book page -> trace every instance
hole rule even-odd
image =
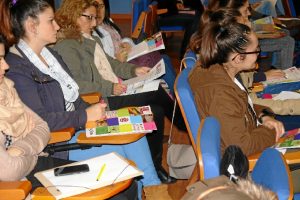
[[[71,175],[61,176],[54,176],[54,169],[52,169],[36,173],[35,176],[48,190],[55,198],[59,199],[79,194],[95,189],[109,185],[135,177],[143,175],[143,172],[139,170],[135,167],[131,165],[122,157],[116,153],[110,153],[90,159],[84,161],[73,163],[70,165],[88,164],[90,171],[85,173]],[[98,181],[96,180],[98,175],[101,167],[105,164],[106,166],[101,176],[101,177]]]
[[[298,129],[291,130],[286,132],[279,140],[275,145],[275,148],[278,149],[298,148],[300,148],[300,128],[296,128]]]
[[[142,42],[132,47],[132,48],[128,55],[127,62],[142,55],[144,55],[151,52],[163,49],[165,49],[165,47],[162,36],[161,32],[159,32],[148,38]]]
[[[295,67],[292,67],[290,68],[283,70],[284,74],[285,72],[285,78],[282,78],[270,80],[262,82],[265,85],[270,85],[278,83],[295,82],[300,81],[300,69]]]
[[[158,89],[158,86],[157,81],[152,81],[160,77],[165,74],[165,64],[162,58],[148,73],[142,76],[135,77],[131,79],[126,80],[122,82],[123,84],[127,85],[127,90],[122,94],[120,95],[127,95],[145,92],[152,91],[154,91]],[[145,89],[144,87],[145,85]]]

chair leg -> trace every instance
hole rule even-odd
[[[196,165],[191,176],[188,181],[188,185],[190,185],[198,181],[199,181],[199,179],[198,166]]]

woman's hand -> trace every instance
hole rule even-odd
[[[114,83],[113,88],[113,95],[119,95],[126,91],[127,87],[126,85],[119,83]]]
[[[148,73],[151,69],[152,68],[146,67],[139,67],[137,68],[136,68],[135,72],[136,76],[141,76]]]
[[[100,119],[104,119],[105,117],[105,108],[108,106],[106,105],[108,104],[100,102],[102,103],[100,103],[94,104],[89,107],[86,109],[87,115],[87,121],[95,121]]]
[[[271,129],[275,129],[276,133],[276,141],[278,141],[278,140],[282,135],[285,131],[284,127],[282,123],[282,122],[279,121],[269,116],[264,116],[262,119],[262,125]]]
[[[285,74],[282,70],[278,69],[274,70],[276,69],[271,69],[273,70],[269,70],[265,72],[266,78],[266,80],[271,80],[276,79],[285,78]]]
[[[115,54],[116,59],[121,62],[123,63],[127,61],[128,55],[127,51],[124,49],[122,49],[122,50]]]
[[[131,44],[127,42],[122,42],[124,43],[121,43],[120,47],[124,49],[128,52],[130,52],[132,47],[131,48]]]

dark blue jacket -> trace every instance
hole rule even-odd
[[[6,61],[10,67],[10,68],[6,76],[14,81],[16,89],[22,101],[42,118],[47,122],[51,131],[55,131],[64,128],[73,127],[77,129],[84,127],[87,120],[87,115],[85,110],[88,105],[79,97],[74,103],[75,107],[75,111],[69,112],[65,111],[65,102],[61,88],[58,82],[49,76],[43,73],[33,65],[21,50],[15,45],[6,56]],[[56,52],[49,48],[49,49],[67,73],[71,74],[67,67],[61,58]]]

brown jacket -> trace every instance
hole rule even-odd
[[[221,65],[213,65],[208,69],[204,69],[200,67],[196,67],[191,72],[189,76],[189,81],[194,94],[194,96],[201,118],[212,116],[216,117],[219,121],[221,126],[221,148],[222,152],[230,145],[236,145],[240,146],[244,153],[248,155],[259,152],[272,145],[275,143],[275,131],[267,128],[261,125],[257,126],[248,109],[248,104],[247,93],[240,89],[230,78],[227,73]],[[261,108],[256,110],[256,114],[260,113]]]

